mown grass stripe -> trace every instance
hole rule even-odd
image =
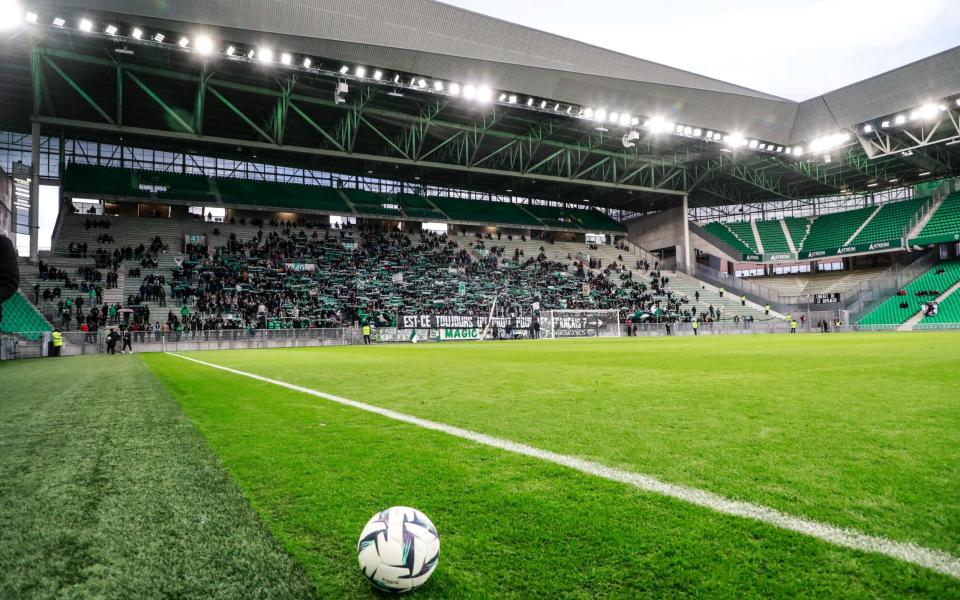
[[[267,383],[426,429],[440,432],[476,443],[570,468],[586,474],[629,485],[641,490],[672,498],[720,513],[753,520],[811,537],[836,545],[864,552],[879,554],[929,569],[960,580],[960,559],[946,552],[928,548],[909,542],[901,542],[788,514],[769,507],[728,498],[700,489],[668,483],[648,475],[612,468],[600,463],[558,453],[421,418],[224,366],[173,353],[166,354],[198,364]]]

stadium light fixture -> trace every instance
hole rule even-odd
[[[226,53],[229,56],[233,56],[236,52],[236,48],[232,45],[227,48]]]
[[[878,186],[880,184],[877,182],[870,182],[872,183],[868,183],[867,186],[869,188],[873,188]]]
[[[201,35],[196,38],[194,48],[197,53],[201,55],[210,55],[214,49],[214,42],[209,36]]]
[[[252,49],[250,49],[247,54],[247,58],[252,60],[255,56],[256,55],[256,51]]]
[[[631,120],[631,124],[632,126],[636,126],[640,124],[639,123],[640,121],[638,117],[633,117]]]
[[[8,30],[17,26],[24,17],[23,11],[18,2],[14,0],[0,0],[0,30]]]
[[[487,86],[480,86],[477,90],[477,98],[479,102],[486,103],[492,101],[493,97],[493,92],[491,88]]]
[[[61,28],[64,27],[66,23],[65,19],[61,17],[55,17],[52,22],[53,26]]]
[[[619,121],[620,114],[617,112],[611,112],[608,117],[608,121],[611,123],[618,123]]]
[[[292,64],[292,55],[289,53],[285,52],[281,54],[280,59],[280,63],[288,66]]]
[[[189,46],[190,42],[189,38],[185,37],[181,37],[178,42],[178,45],[182,48],[186,48]]]
[[[802,156],[804,153],[804,148],[801,146],[797,146],[793,148],[793,155],[796,156]]]
[[[619,124],[622,126],[629,126],[632,120],[632,116],[628,113],[624,113],[620,115]]]
[[[161,33],[157,33],[153,36],[153,40],[157,43],[161,43],[165,40],[165,35]]]
[[[533,98],[528,98],[526,104],[528,107],[532,107],[533,106],[535,101],[534,100]]]
[[[940,111],[940,106],[933,104],[925,104],[919,110],[918,108],[919,118],[926,120],[931,120],[935,118],[939,115]]]
[[[752,149],[756,149],[758,147],[759,143],[756,139],[752,139],[748,141],[748,147]]]
[[[270,48],[258,48],[256,55],[260,62],[265,64],[273,62],[274,58],[274,51]]]
[[[463,87],[463,97],[469,100],[473,100],[477,94],[477,90],[475,86],[471,84],[468,84]]]
[[[78,29],[84,32],[91,32],[93,28],[93,23],[88,19],[84,18],[79,21]]]
[[[553,108],[553,109],[555,112],[559,112],[560,110],[560,104],[556,102]]]
[[[701,137],[703,132],[702,133],[702,129],[698,128],[694,128],[692,134],[695,137]]]
[[[118,32],[118,28],[114,25],[110,24],[104,30],[107,35],[112,36],[116,36]]]
[[[892,184],[896,183],[900,180],[896,178],[894,178],[887,181]]]
[[[540,110],[541,109],[545,109],[547,105],[547,101],[546,100],[542,100],[539,105]]]
[[[928,176],[932,173],[930,171],[926,171],[918,174],[919,177],[923,177]]]
[[[373,79],[377,81],[381,80],[383,76],[383,72],[380,70],[375,70],[373,74]]]
[[[665,133],[673,131],[675,126],[673,123],[660,116],[655,116],[645,122],[644,126],[654,134]]]
[[[131,37],[138,40],[142,39],[143,35],[143,31],[142,30],[138,28],[134,28],[131,34]]]
[[[603,123],[607,117],[607,110],[602,108],[598,109],[594,112],[594,117],[595,121]]]
[[[503,93],[501,93],[498,99],[499,102],[505,102],[507,97],[507,94]]]
[[[866,124],[863,128],[863,133],[868,134],[873,132],[873,128],[871,124]]]
[[[361,78],[365,78],[367,74],[367,71],[365,67],[361,66],[357,66],[355,69],[355,74],[356,76]]]
[[[27,12],[24,17],[24,20],[32,24],[36,24],[38,21],[38,17],[37,13],[33,12]]]
[[[894,120],[895,125],[902,125],[907,122],[905,121],[907,120],[906,116],[901,114],[902,115],[897,115]]]
[[[594,109],[590,108],[586,108],[583,112],[583,117],[587,119],[591,119],[591,121],[594,117]]]
[[[888,120],[883,120],[881,124],[881,128],[888,128],[891,126],[891,122]]]
[[[417,86],[421,88],[422,89],[427,87],[427,83],[425,79],[424,78],[420,78],[417,82]]]
[[[461,94],[462,88],[459,83],[454,82],[449,85],[449,92],[451,95],[458,96]]]
[[[517,96],[515,95],[510,95],[507,100],[509,104],[516,104],[518,100]]]
[[[433,86],[435,91],[440,92],[444,91],[444,83],[441,81],[435,81]]]
[[[399,74],[395,74],[393,81],[395,84],[399,84],[401,79],[400,75]]]
[[[345,65],[340,68],[339,72],[344,75],[348,73],[349,71],[349,67]]]

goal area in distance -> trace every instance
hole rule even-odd
[[[546,311],[540,314],[541,330],[541,337],[553,339],[558,338],[611,337],[620,337],[620,316],[618,310],[606,310],[558,310]]]

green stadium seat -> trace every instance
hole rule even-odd
[[[850,238],[870,215],[875,211],[877,207],[868,207],[861,209],[820,215],[813,221],[810,232],[802,247],[797,250],[810,251],[822,250],[831,251],[844,246]]]
[[[956,192],[947,197],[936,212],[930,219],[916,239],[920,243],[926,243],[922,240],[929,239],[943,241],[949,241],[953,236],[960,235],[960,192]]]
[[[922,297],[915,296],[917,292],[934,290],[944,293],[960,280],[960,260],[953,260],[940,263],[916,279],[905,287],[906,295],[891,297],[860,319],[859,323],[863,326],[878,325],[898,325],[904,323],[917,313],[925,303],[936,299],[928,296]],[[938,268],[943,268],[945,272],[937,275]],[[906,308],[899,307],[903,303],[908,304]]]
[[[709,233],[713,235],[729,245],[742,254],[747,254],[756,253],[756,250],[748,245],[729,228],[730,223],[714,222],[704,224],[704,229]]]
[[[756,221],[757,230],[759,234],[765,253],[777,253],[790,252],[790,247],[783,230],[780,220],[766,220],[762,221]]]
[[[52,331],[52,327],[26,298],[19,292],[10,298],[2,306],[2,321],[0,321],[0,331],[19,335],[27,339],[38,339],[42,336],[42,332]]]
[[[861,231],[853,241],[853,244],[862,244],[886,241],[903,238],[904,230],[920,209],[924,201],[922,198],[885,204],[870,223]]]

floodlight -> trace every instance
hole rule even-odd
[[[622,126],[629,126],[632,118],[630,114],[626,113],[624,113],[620,116],[619,123]]]
[[[383,72],[380,70],[375,70],[373,75],[373,79],[377,81],[381,80],[383,76]]]
[[[399,74],[396,74],[393,79],[394,83],[400,83],[400,80],[401,78]]]
[[[906,116],[901,114],[902,115],[897,115],[894,120],[895,125],[901,125],[905,123],[906,121]]]
[[[921,172],[918,176],[922,177],[930,175],[931,173],[930,171],[926,171],[925,172]]]
[[[250,49],[247,54],[247,58],[249,59],[253,59],[256,53],[255,51],[256,50]]]
[[[31,12],[27,12],[24,16],[24,20],[32,24],[36,24],[38,21],[38,17],[37,13]]]
[[[208,55],[212,53],[214,49],[214,45],[213,41],[210,37],[203,35],[197,37],[194,44],[194,48],[197,53],[203,55]]]
[[[93,22],[88,19],[81,19],[78,26],[79,29],[84,32],[88,32],[92,31],[93,27]]]
[[[796,156],[802,156],[804,153],[804,148],[801,146],[795,146],[793,150],[793,154]]]
[[[553,110],[555,111],[559,111],[560,109],[560,104],[558,103],[557,102],[554,106]]]
[[[583,112],[583,116],[588,119],[593,119],[594,117],[594,109],[590,108],[586,108]]]
[[[939,114],[940,110],[938,106],[933,104],[926,104],[919,109],[919,117],[926,120],[930,120],[934,118]]]
[[[417,86],[421,88],[426,88],[427,84],[425,79],[422,78],[417,81]]]
[[[463,97],[469,100],[471,100],[475,98],[477,94],[477,90],[475,86],[471,84],[468,84],[463,87]]]
[[[738,133],[732,133],[724,138],[724,141],[728,146],[736,148],[741,147],[747,144],[747,140],[742,134]]]
[[[617,123],[619,120],[619,116],[620,116],[618,112],[613,112],[609,114],[608,119],[610,123]]]
[[[606,109],[600,108],[602,109],[597,109],[594,113],[594,117],[597,122],[601,122],[605,121],[607,117],[607,113]]]
[[[882,120],[881,127],[884,128],[889,128],[891,124],[889,120],[884,120],[883,122]]]
[[[107,35],[114,36],[117,34],[118,30],[117,26],[110,24],[112,25],[108,25],[105,29],[105,32]]]
[[[546,108],[547,104],[547,102],[546,100],[542,100],[539,105],[539,108],[542,109]]]
[[[701,137],[703,132],[702,133],[702,129],[698,128],[694,128],[692,134],[693,136],[697,137]]]
[[[261,63],[269,63],[273,62],[274,58],[274,51],[270,48],[259,48],[256,55]]]
[[[435,91],[442,92],[444,89],[444,83],[441,81],[435,81],[433,86]]]
[[[367,74],[366,68],[362,66],[357,66],[355,69],[355,75],[358,77],[362,78],[366,77],[366,72]]]
[[[227,48],[226,53],[229,56],[233,56],[236,52],[236,48],[232,45]]]
[[[190,40],[186,37],[181,37],[178,42],[178,44],[181,48],[185,48],[189,46]]]
[[[52,24],[57,27],[64,27],[65,23],[66,23],[65,19],[64,19],[60,17],[57,17],[53,19]]]
[[[873,183],[869,183],[868,182],[867,187],[871,188],[876,187],[880,184],[877,182],[871,182]]]
[[[534,104],[534,99],[532,98],[528,98],[527,102],[527,106],[532,107]]]
[[[349,67],[345,65],[341,67],[339,72],[342,74],[347,74],[349,71]]]
[[[486,103],[491,101],[493,97],[493,93],[492,89],[487,86],[480,86],[477,90],[477,97],[478,101]]]
[[[756,149],[758,146],[758,141],[756,140],[749,140],[748,145],[748,147],[752,149]]]
[[[863,128],[863,133],[868,134],[872,132],[873,132],[873,128],[871,124],[866,124]]]
[[[896,178],[894,178],[889,180],[889,183],[894,184],[892,183],[896,183],[900,180]]]
[[[458,83],[453,82],[449,86],[449,93],[453,95],[460,95],[461,91],[461,85]]]
[[[498,100],[500,102],[505,102],[507,97],[508,96],[504,93],[501,93]]]
[[[640,120],[639,119],[638,117],[633,117],[631,120],[631,125],[634,126],[639,125]]]
[[[131,36],[135,39],[140,40],[141,39],[143,35],[143,31],[142,30],[138,28],[134,28],[131,34]]]
[[[675,125],[661,117],[657,116],[647,121],[644,125],[647,128],[653,133],[663,133],[673,131]]]
[[[157,33],[153,36],[153,40],[158,43],[162,43],[165,39],[165,35],[161,33]]]
[[[516,104],[518,100],[516,95],[510,95],[508,98],[508,103],[512,104]]]

